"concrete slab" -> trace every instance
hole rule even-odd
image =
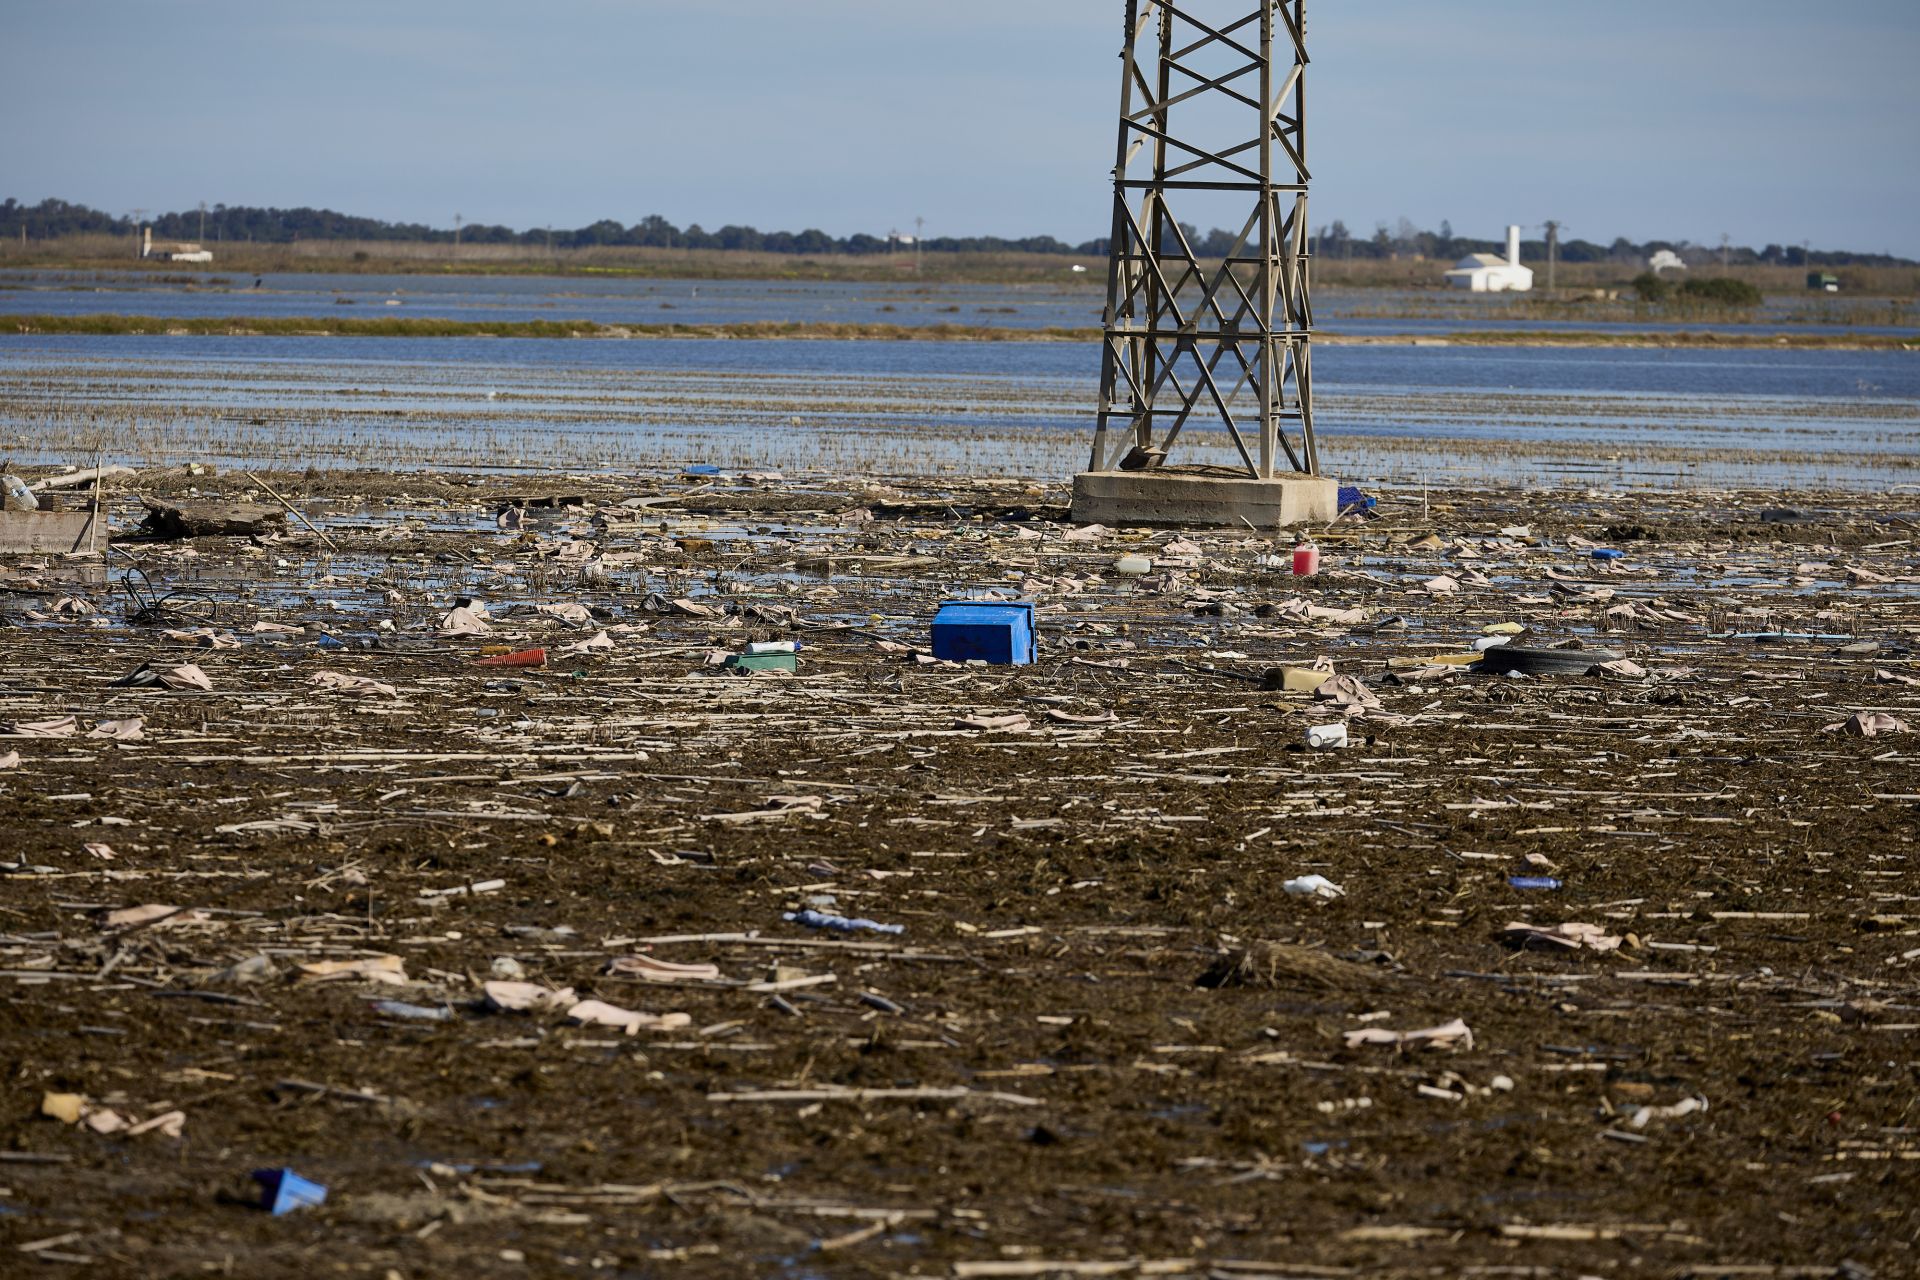
[[[1083,472],[1074,478],[1071,518],[1076,522],[1112,525],[1211,525],[1244,527],[1243,522],[1263,531],[1297,524],[1333,522],[1338,513],[1338,483],[1331,478],[1294,475],[1258,480],[1220,467],[1177,467],[1125,472]]]
[[[0,554],[84,553],[89,548],[89,530],[95,517],[88,511],[0,511]],[[97,536],[97,544],[104,544],[107,538],[104,526]]]

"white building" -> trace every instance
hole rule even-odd
[[[157,244],[152,240],[151,228],[142,228],[143,236],[140,256],[144,259],[152,258],[164,261],[195,263],[212,262],[213,254],[198,244],[182,242],[169,245],[163,242]]]
[[[1687,270],[1687,264],[1677,253],[1669,249],[1662,249],[1654,253],[1649,260],[1649,269],[1656,275],[1665,270]]]
[[[1475,292],[1530,291],[1533,287],[1533,271],[1520,263],[1520,227],[1510,225],[1507,230],[1508,246],[1506,259],[1490,254],[1474,254],[1461,259],[1455,268],[1445,274],[1450,286]]]

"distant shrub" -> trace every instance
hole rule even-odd
[[[1750,282],[1727,277],[1688,279],[1678,287],[1676,294],[1681,299],[1734,307],[1751,307],[1760,305],[1763,301],[1762,291]]]
[[[1666,300],[1672,292],[1672,286],[1665,279],[1650,271],[1641,274],[1632,281],[1632,286],[1639,299],[1644,302],[1657,303]]]

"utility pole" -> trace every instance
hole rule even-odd
[[[1556,290],[1558,233],[1560,225],[1557,221],[1549,220],[1545,223],[1548,259],[1548,291],[1553,294]]]
[[[915,221],[916,229],[915,248],[916,252],[915,259],[915,267],[916,275],[920,274],[922,269],[922,261],[925,218],[917,215]]]
[[[205,201],[201,201],[198,206],[199,220],[197,240],[204,243],[205,224],[205,220],[207,209],[207,205]]]
[[[129,211],[129,217],[133,224],[133,232],[135,243],[135,255],[138,260],[142,255],[142,224],[146,208],[135,208]]]
[[[452,257],[457,259],[460,240],[462,221],[461,213],[456,212],[454,216],[454,236],[452,248]]]
[[[1721,264],[1724,273],[1730,266],[1730,234],[1723,232],[1721,236]]]

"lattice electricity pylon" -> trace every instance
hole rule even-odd
[[[1195,419],[1225,428],[1252,478],[1270,479],[1284,472],[1319,474],[1312,409],[1307,166],[1304,118],[1304,0],[1263,0],[1249,13],[1246,0],[1127,0],[1123,82],[1101,395],[1090,471],[1159,467],[1183,429]],[[1206,192],[1245,194],[1246,219],[1222,262],[1205,264],[1175,207]],[[1143,150],[1150,152],[1152,176],[1130,177],[1129,168]]]

